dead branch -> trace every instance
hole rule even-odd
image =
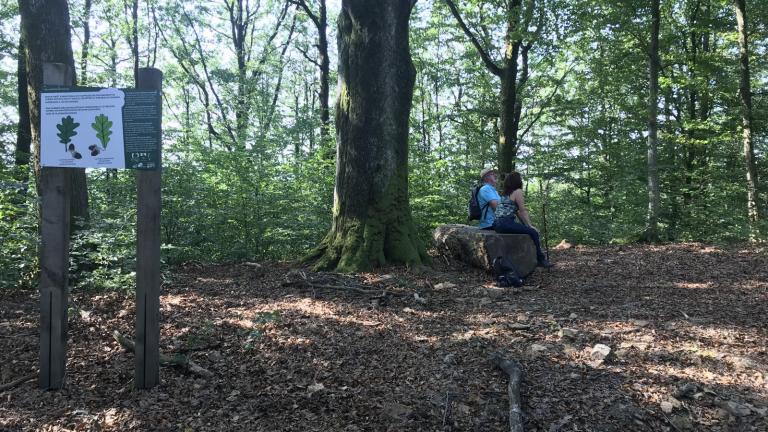
[[[24,376],[19,378],[6,384],[0,385],[0,393],[17,387],[24,383],[33,379],[38,376],[37,372]]]
[[[520,384],[522,380],[522,369],[517,361],[504,358],[500,353],[495,353],[490,357],[493,364],[507,374],[509,378],[508,388],[509,410],[510,432],[524,432],[523,415],[520,398]]]
[[[213,373],[195,363],[187,357],[182,355],[170,356],[160,353],[160,364],[166,366],[175,366],[204,377],[212,377]],[[113,337],[126,351],[135,352],[135,345],[134,341],[122,335],[117,331],[113,331]]]

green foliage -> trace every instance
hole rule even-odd
[[[24,174],[25,168],[0,169],[0,289],[28,288],[34,286],[36,281],[38,260],[37,245],[37,230],[38,222],[36,205],[37,201],[34,195],[34,187],[17,180]]]
[[[96,137],[100,140],[102,147],[106,149],[108,143],[109,143],[112,132],[111,127],[112,129],[113,123],[105,114],[99,114],[95,119],[94,123],[91,124],[91,126],[97,133]]]
[[[91,220],[87,227],[80,227],[72,236],[70,246],[70,285],[75,289],[90,291],[112,290],[129,291],[133,290],[135,286],[135,215],[129,212],[125,216],[112,219],[101,215]]]
[[[330,229],[335,168],[333,132],[321,143],[315,59],[316,29],[303,13],[291,27],[293,7],[280,28],[273,27],[284,3],[267,1],[253,17],[240,65],[231,38],[217,29],[231,18],[223,4],[205,3],[194,9],[177,0],[151,1],[139,18],[139,40],[158,41],[156,66],[164,71],[164,116],[162,250],[163,262],[297,259],[315,247]],[[594,0],[551,0],[523,5],[523,12],[532,13],[534,25],[512,35],[533,43],[527,54],[529,77],[518,90],[522,100],[517,168],[523,175],[532,221],[553,245],[563,239],[578,243],[621,243],[638,241],[644,228],[648,202],[646,161],[648,4]],[[749,236],[738,96],[738,49],[731,3],[664,0],[662,4],[658,164],[661,190],[660,227],[664,241],[741,242]],[[443,223],[465,223],[469,191],[482,167],[496,163],[499,128],[499,78],[489,72],[443,2],[418,2],[411,23],[411,50],[417,74],[411,114],[409,188],[411,210],[422,240],[429,245],[433,228]],[[135,263],[135,179],[131,171],[88,171],[91,220],[72,240],[72,281],[75,289],[122,289],[133,286]],[[15,121],[12,114],[0,122],[0,288],[31,286],[37,270],[37,204],[34,187],[23,185],[21,173],[12,168]],[[131,33],[121,1],[94,2],[90,23],[92,30],[88,85],[132,87],[132,71],[120,63],[131,55],[125,40]],[[768,2],[751,2],[750,7],[755,142],[759,179],[768,179],[768,99],[764,90],[768,79]],[[505,2],[458,1],[463,17],[493,60],[501,63],[510,16]],[[0,51],[11,61],[16,54],[17,2],[0,3],[4,32],[0,39]],[[15,61],[0,63],[0,104],[5,112],[15,113]],[[112,121],[100,114],[91,125],[104,148],[111,141]],[[70,117],[63,117],[57,134],[66,149],[80,126]],[[85,16],[73,20],[73,32],[81,33]],[[74,2],[72,8],[79,16],[83,2]],[[335,27],[331,22],[329,40],[333,42]]]

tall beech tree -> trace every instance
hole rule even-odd
[[[747,207],[749,220],[753,227],[759,219],[758,202],[758,182],[754,148],[752,140],[752,101],[750,76],[748,34],[746,12],[746,0],[735,0],[734,5],[737,21],[739,45],[739,51],[740,79],[739,92],[741,107],[742,137],[742,148],[745,163],[747,186]]]
[[[74,58],[71,43],[69,7],[66,0],[20,0],[21,24],[22,37],[24,41],[25,50],[32,145],[32,151],[35,174],[39,181],[40,167],[40,93],[43,83],[43,64],[47,62],[62,63],[68,65],[73,75],[71,82],[75,82]],[[88,198],[85,169],[71,169],[71,216],[73,222],[78,220],[87,221],[89,217]]]
[[[658,122],[657,118],[658,110],[659,73],[660,65],[659,46],[660,12],[660,0],[651,0],[651,24],[650,41],[648,55],[649,86],[648,107],[647,167],[648,171],[648,197],[647,224],[645,232],[646,241],[654,242],[658,241],[658,227],[660,194],[659,185],[659,178],[657,160],[658,136]]]
[[[310,259],[318,259],[315,267],[340,271],[358,271],[389,263],[420,265],[428,259],[425,250],[418,239],[408,199],[408,152],[409,118],[415,80],[415,69],[411,60],[409,45],[409,18],[415,1],[343,0],[338,22],[339,90],[336,112],[337,144],[337,163],[332,228]]]

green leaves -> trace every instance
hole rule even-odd
[[[80,124],[74,121],[74,120],[71,116],[67,116],[62,118],[61,123],[56,125],[56,126],[59,131],[60,132],[56,135],[60,138],[60,142],[65,145],[65,152],[68,151],[67,144],[71,143],[71,138],[78,133],[75,131]]]
[[[91,127],[97,132],[97,137],[100,141],[103,148],[107,149],[106,148],[111,136],[113,123],[106,115],[102,114],[96,116],[94,123],[91,124]]]

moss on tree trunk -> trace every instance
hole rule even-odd
[[[343,271],[359,271],[390,263],[421,266],[428,258],[415,230],[408,199],[408,124],[415,78],[415,71],[410,56],[408,38],[408,24],[412,2],[381,2],[377,0],[344,0],[338,22],[339,80],[339,94],[336,110],[337,142],[337,165],[332,228],[309,259],[317,259],[316,268]]]

